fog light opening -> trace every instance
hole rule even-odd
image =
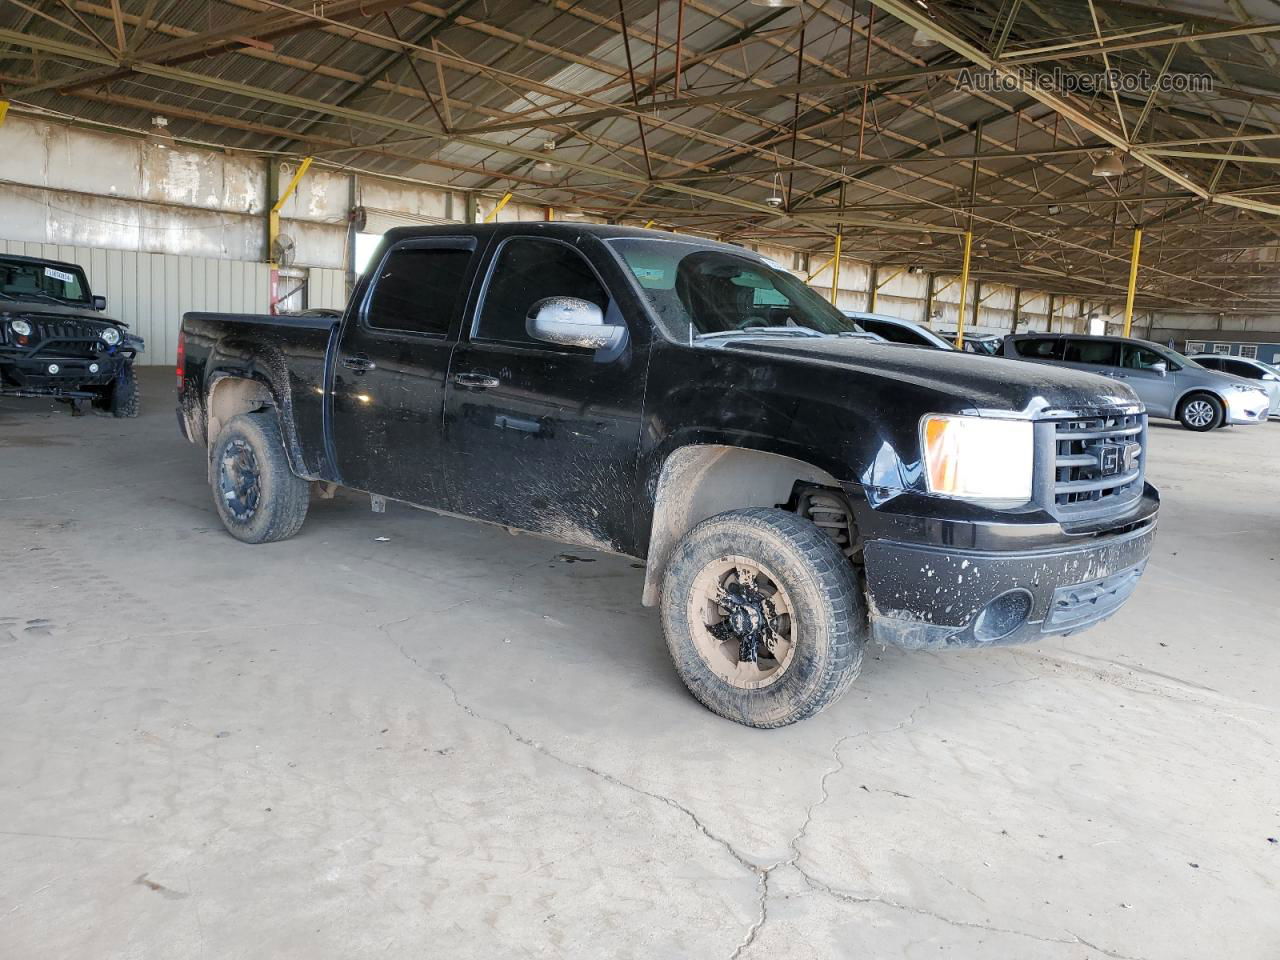
[[[1023,626],[1032,612],[1033,600],[1028,590],[1017,588],[999,595],[988,603],[979,613],[974,623],[973,630],[974,639],[984,643],[996,641],[1008,636]]]
[[[50,375],[57,375],[60,371],[60,367],[57,363],[52,363],[48,365],[47,370]]]
[[[88,369],[91,374],[97,374],[100,369],[98,363],[90,363]]]

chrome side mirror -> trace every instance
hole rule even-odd
[[[581,299],[569,297],[549,297],[536,302],[531,308],[526,323],[527,334],[534,339],[560,346],[578,347],[593,350],[611,349],[620,345],[626,334],[626,327],[605,324],[602,310],[595,304]]]
[[[1168,369],[1167,363],[1163,361],[1159,361],[1151,365],[1150,369],[1163,377],[1167,375]]]

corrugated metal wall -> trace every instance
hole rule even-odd
[[[18,255],[49,258],[79,264],[86,272],[93,292],[107,297],[107,314],[123,321],[146,341],[146,350],[138,360],[143,365],[170,365],[176,362],[176,338],[182,314],[189,311],[268,312],[270,300],[270,266],[265,263],[107,249],[0,239],[0,251]],[[346,300],[345,276],[342,270],[314,268],[308,272],[307,306],[343,308]]]
[[[306,300],[308,308],[317,308],[324,307],[336,309],[344,309],[347,300],[346,279],[345,272],[337,269],[319,268],[311,268],[308,273],[307,295]]]

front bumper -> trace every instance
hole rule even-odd
[[[1000,645],[1033,641],[1046,636],[1070,634],[1097,623],[1117,611],[1134,590],[1151,553],[1156,523],[1156,508],[1153,502],[1138,521],[1113,534],[1082,536],[1075,542],[1024,550],[959,549],[955,547],[880,539],[865,542],[864,553],[872,639],[907,649],[930,649]]]
[[[1226,422],[1232,424],[1252,424],[1266,421],[1270,413],[1271,399],[1269,395],[1261,391],[1252,391],[1248,392],[1234,392],[1227,395],[1226,414]]]
[[[16,356],[0,351],[0,395],[17,396],[48,396],[68,398],[85,398],[97,395],[93,388],[106,386],[112,383],[122,365],[129,362],[130,358],[104,353],[95,357]],[[59,371],[55,374],[49,373],[49,364],[56,364]],[[91,370],[91,366],[97,366],[96,372]]]

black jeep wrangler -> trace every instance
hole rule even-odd
[[[85,401],[118,417],[137,417],[139,405],[133,360],[144,347],[142,339],[127,333],[127,325],[99,314],[107,305],[104,297],[93,295],[82,268],[72,263],[0,254],[0,396],[51,397],[68,402],[78,415]]]

